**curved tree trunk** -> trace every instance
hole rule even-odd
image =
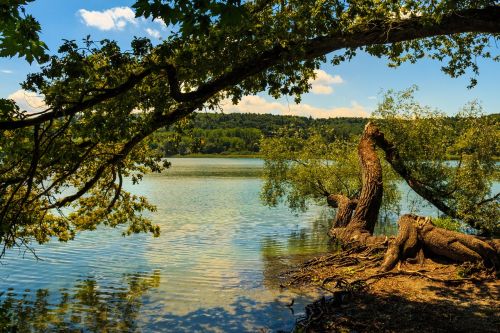
[[[383,190],[382,171],[381,165],[375,147],[375,143],[370,122],[365,127],[364,132],[358,145],[358,156],[362,171],[362,188],[353,217],[345,227],[335,227],[331,229],[329,233],[331,237],[339,240],[345,244],[353,244],[372,245],[385,242],[387,237],[376,237],[372,236],[375,225],[377,221],[382,199]]]
[[[386,157],[398,173],[408,176],[408,170],[402,168],[403,164],[394,147],[385,140],[383,135],[373,123],[369,122],[365,128],[358,147],[358,153],[362,171],[362,189],[352,219],[347,221],[352,211],[349,211],[349,198],[339,195],[329,196],[328,201],[330,205],[337,205],[339,209],[333,228],[329,231],[330,236],[346,244],[353,244],[369,246],[386,244],[388,240],[386,236],[372,236],[378,216],[383,194],[382,171],[379,159],[374,145],[380,145],[386,153]],[[500,242],[439,228],[433,225],[429,218],[425,218],[414,215],[403,215],[398,222],[400,230],[396,238],[390,239],[381,269],[385,271],[392,269],[398,262],[410,258],[414,258],[423,263],[424,256],[446,258],[455,262],[483,262],[488,266],[493,266],[500,269]],[[440,201],[436,196],[428,198],[425,193],[413,179],[407,177],[406,181],[414,188],[421,189],[418,193],[431,202],[439,205]]]
[[[332,228],[346,227],[350,221],[352,217],[354,211],[357,205],[358,199],[350,199],[346,196],[339,194],[335,195],[329,195],[327,198],[328,205],[332,207],[337,209],[336,215],[332,224]]]
[[[348,226],[349,229],[356,229],[365,231],[372,235],[378,219],[378,215],[382,201],[383,189],[382,168],[375,147],[375,142],[373,138],[373,128],[370,121],[365,127],[363,134],[358,145],[358,154],[362,172],[362,189],[354,215]]]

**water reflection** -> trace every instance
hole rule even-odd
[[[160,272],[154,272],[150,274],[137,274],[124,276],[122,282],[110,286],[108,281],[100,283],[94,278],[87,278],[76,283],[74,287],[69,290],[64,289],[57,292],[52,292],[47,289],[39,289],[35,291],[25,290],[22,294],[18,294],[12,290],[0,294],[0,332],[49,332],[53,331],[76,332],[131,332],[138,331],[138,319],[143,303],[143,296],[150,290],[158,287],[160,280]]]
[[[16,328],[21,332],[67,331],[102,332],[109,331],[176,332],[217,331],[232,332],[255,332],[261,329],[282,330],[292,329],[296,317],[315,296],[280,290],[273,278],[276,272],[316,253],[329,251],[327,233],[333,212],[314,205],[304,214],[294,215],[284,206],[270,208],[262,206],[259,200],[261,180],[254,175],[261,171],[262,161],[255,159],[174,159],[172,169],[161,175],[147,175],[141,184],[134,186],[127,184],[127,189],[139,195],[146,195],[159,209],[151,218],[163,228],[160,238],[153,238],[148,235],[134,235],[123,239],[120,229],[99,228],[95,231],[78,235],[75,241],[67,243],[55,242],[35,248],[42,261],[37,262],[30,255],[24,258],[15,251],[9,251],[0,266],[0,308],[0,332]],[[396,230],[389,217],[377,226],[377,233],[392,233]],[[286,305],[294,298],[295,317]],[[149,274],[139,274],[135,272],[156,272]]]
[[[263,269],[264,285],[271,289],[280,288],[280,281],[278,277],[281,273],[294,266],[318,254],[336,251],[335,244],[329,243],[328,230],[330,229],[332,220],[332,213],[328,210],[322,210],[319,217],[311,222],[309,226],[295,229],[279,238],[275,237],[264,237],[261,244],[261,253],[263,265]]]

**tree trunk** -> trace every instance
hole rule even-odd
[[[348,226],[349,229],[354,229],[366,231],[371,235],[378,220],[378,215],[382,201],[383,189],[382,170],[379,158],[375,149],[375,142],[373,139],[373,128],[369,122],[365,127],[364,132],[360,140],[358,147],[358,154],[362,172],[362,189],[354,215]]]
[[[373,245],[385,242],[387,237],[376,237],[372,236],[375,225],[377,221],[382,200],[383,188],[381,164],[375,149],[375,142],[372,137],[372,128],[369,122],[366,126],[363,134],[358,145],[358,155],[362,171],[362,187],[360,195],[357,201],[357,205],[352,218],[349,222],[346,227],[338,227],[334,226],[329,233],[331,237],[339,240],[345,244],[368,245]]]
[[[332,228],[346,227],[350,221],[357,204],[357,199],[350,199],[346,196],[339,194],[334,195],[329,195],[327,198],[328,205],[332,207],[337,209],[335,218],[332,224]]]
[[[373,123],[369,122],[365,128],[358,147],[358,153],[362,171],[362,189],[352,219],[348,221],[350,214],[349,209],[349,198],[340,195],[329,196],[328,201],[330,205],[337,205],[339,209],[333,228],[329,231],[330,236],[346,244],[352,244],[368,246],[387,244],[388,238],[383,236],[372,236],[377,219],[382,200],[383,189],[382,180],[382,171],[379,158],[375,149],[376,144],[382,147],[388,160],[398,173],[409,176],[408,170],[402,168],[403,164],[394,147],[385,140],[383,135]],[[414,215],[404,215],[399,220],[399,234],[389,242],[381,269],[385,271],[391,270],[398,262],[410,258],[415,258],[422,263],[425,256],[446,258],[455,262],[484,262],[486,266],[493,266],[500,269],[500,242],[439,228],[433,225],[429,218],[425,218]],[[413,187],[420,188],[413,179],[407,177],[407,182]],[[440,203],[439,198],[431,197],[431,203]],[[418,193],[427,198],[421,189]]]

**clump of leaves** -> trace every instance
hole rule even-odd
[[[409,177],[426,189],[431,195],[434,202],[439,202],[441,212],[451,218],[459,220],[484,233],[496,234],[500,233],[498,218],[500,211],[500,194],[494,191],[493,183],[499,180],[497,159],[500,154],[500,117],[496,115],[485,115],[481,105],[476,101],[467,104],[453,117],[437,109],[419,103],[415,98],[416,86],[399,92],[388,91],[384,99],[374,114],[377,123],[386,137],[397,149],[405,169],[409,171]]]
[[[462,230],[462,226],[460,222],[456,220],[449,217],[433,217],[432,219],[432,223],[436,226],[445,229],[453,231],[459,232]]]
[[[261,142],[261,153],[264,159],[264,182],[260,197],[265,205],[275,206],[283,202],[293,211],[305,211],[310,203],[326,204],[326,197],[331,194],[340,194],[353,198],[360,194],[361,186],[361,171],[358,158],[357,149],[359,138],[344,139],[340,137],[331,129],[322,127],[311,131],[290,128],[280,130],[272,138],[264,138]],[[396,213],[399,209],[399,201],[400,197],[396,182],[397,178],[388,164],[382,161],[384,173],[384,193],[382,209]]]

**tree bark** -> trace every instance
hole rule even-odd
[[[355,229],[367,231],[371,236],[378,219],[378,215],[382,201],[383,189],[382,168],[375,147],[375,142],[373,139],[373,126],[368,123],[360,140],[358,147],[358,154],[362,172],[362,189],[354,215],[348,226],[349,229]]]
[[[332,228],[346,227],[350,221],[352,217],[354,211],[357,205],[357,199],[351,199],[346,196],[339,194],[334,195],[328,195],[327,200],[329,206],[337,209],[336,215],[332,224]]]
[[[428,201],[445,214],[453,218],[458,218],[458,215],[455,210],[450,207],[442,200],[442,196],[432,190],[432,189],[413,177],[410,170],[406,166],[403,160],[400,156],[396,147],[384,137],[383,133],[379,131],[378,127],[374,124],[370,122],[367,126],[369,126],[372,137],[377,146],[384,151],[386,160],[397,173],[405,180],[408,185],[412,189],[423,198]]]
[[[400,261],[416,256],[423,251],[427,257],[439,257],[448,259],[454,262],[482,262],[489,267],[493,266],[498,269],[500,265],[498,250],[493,243],[486,242],[478,237],[448,230],[436,227],[432,223],[429,218],[425,218],[414,215],[408,214],[402,216],[398,222],[399,226],[399,232],[397,237],[390,242],[381,267],[381,271],[390,271]]]
[[[425,256],[445,258],[454,262],[482,262],[487,266],[500,268],[500,241],[487,239],[439,228],[433,225],[430,219],[408,214],[401,217],[398,222],[399,226],[399,232],[397,236],[389,241],[387,250],[381,267],[382,271],[389,271],[400,261],[411,258],[415,258],[422,263]],[[348,217],[344,213],[336,217],[336,222],[329,233],[331,237],[339,240],[345,244],[352,244],[368,246],[387,244],[388,238],[383,236],[372,236],[377,219],[382,200],[383,189],[382,180],[382,171],[379,158],[375,149],[376,144],[381,147],[392,162],[392,166],[409,174],[408,170],[402,168],[403,164],[394,147],[385,140],[383,135],[373,123],[369,122],[366,126],[358,146],[358,153],[362,171],[362,189],[352,219],[346,224]],[[329,204],[344,208],[348,206],[349,198],[337,195],[328,197]]]
[[[365,127],[363,134],[358,145],[358,154],[362,172],[362,188],[353,217],[345,227],[339,226],[335,226],[329,231],[329,235],[333,238],[345,244],[370,246],[382,244],[387,241],[387,237],[383,236],[373,236],[373,231],[378,219],[378,215],[382,201],[383,189],[382,168],[375,147],[375,142],[373,138],[372,128],[369,123]]]

